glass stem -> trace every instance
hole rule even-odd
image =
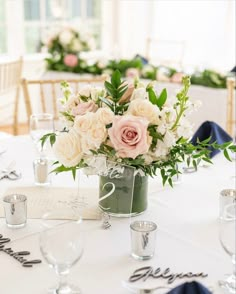
[[[58,273],[59,277],[59,283],[58,290],[62,290],[66,288],[68,285],[67,281],[68,275],[68,273],[65,274],[65,273],[62,274]]]
[[[236,256],[232,256],[233,271],[233,275],[235,280],[236,280]]]

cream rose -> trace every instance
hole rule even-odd
[[[111,123],[112,123],[114,117],[114,113],[108,108],[99,108],[96,113],[96,115],[98,119],[102,124],[107,125]]]
[[[75,131],[79,134],[83,134],[87,133],[90,128],[91,128],[92,124],[96,124],[95,119],[95,114],[90,112],[89,112],[82,116],[79,116],[75,117],[74,126]]]
[[[57,140],[53,146],[53,150],[60,163],[61,163],[66,167],[71,167],[75,166],[79,163],[82,158],[83,155],[80,144],[80,138],[78,134],[72,129],[68,132],[69,133],[64,132],[57,136]]]
[[[147,119],[150,123],[154,124],[158,124],[159,120],[159,116],[160,112],[158,107],[152,104],[149,100],[137,99],[132,101],[131,102],[127,112],[132,115],[142,117]]]
[[[130,115],[124,116],[115,116],[113,120],[113,125],[108,131],[110,138],[112,144],[119,156],[123,158],[127,157],[135,159],[139,155],[147,153],[150,146],[151,140],[147,130],[148,124],[148,119],[138,117]]]

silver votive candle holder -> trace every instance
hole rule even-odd
[[[49,164],[49,160],[46,158],[38,158],[33,161],[34,178],[36,186],[37,185],[43,186],[45,185],[49,185],[51,182],[50,172],[49,169],[50,165]]]
[[[4,206],[6,223],[8,227],[13,228],[20,228],[25,226],[26,225],[27,217],[27,198],[25,195],[19,194],[12,194],[4,196],[3,201]]]
[[[130,224],[131,242],[131,256],[135,258],[136,259],[142,260],[146,260],[150,259],[155,255],[156,239],[157,226],[154,222],[141,220],[142,221],[134,221],[134,222]]]
[[[236,203],[236,189],[225,189],[220,192],[219,207],[219,218],[221,219],[223,218],[223,214],[225,206],[228,205],[235,203]]]

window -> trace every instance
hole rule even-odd
[[[6,52],[6,30],[5,13],[5,0],[0,0],[0,53],[2,53]]]
[[[41,52],[41,42],[45,37],[49,29],[61,27],[69,23],[79,28],[83,28],[95,35],[98,47],[100,46],[101,24],[101,0],[12,0],[7,2],[6,0],[0,0],[0,53],[24,54]],[[17,21],[13,21],[11,20],[17,17]],[[8,47],[7,44],[7,38],[9,38]],[[16,37],[17,39],[17,49],[16,46]]]

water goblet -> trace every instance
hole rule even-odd
[[[32,114],[30,117],[29,128],[30,126],[30,135],[35,145],[37,150],[41,157],[45,156],[44,155],[45,150],[42,146],[40,140],[44,135],[48,133],[52,133],[54,130],[54,124],[53,115],[49,113],[41,113],[37,114]]]
[[[54,210],[43,215],[42,220],[43,229],[40,233],[39,239],[40,249],[43,256],[46,261],[55,271],[59,278],[59,282],[57,286],[49,289],[47,293],[58,294],[77,294],[81,293],[80,289],[77,287],[68,283],[67,280],[71,267],[79,261],[83,253],[83,231],[81,225],[81,217],[72,209],[64,207],[63,208]]]
[[[236,274],[235,270],[236,260],[236,249],[235,245],[236,229],[236,204],[234,203],[232,204],[226,205],[223,212],[223,216],[220,220],[220,230],[219,232],[220,242],[222,246],[225,251],[231,258],[233,265],[233,273],[230,275],[226,275],[225,279],[218,282],[220,286],[228,291],[228,293],[232,293],[235,294],[236,292]]]

